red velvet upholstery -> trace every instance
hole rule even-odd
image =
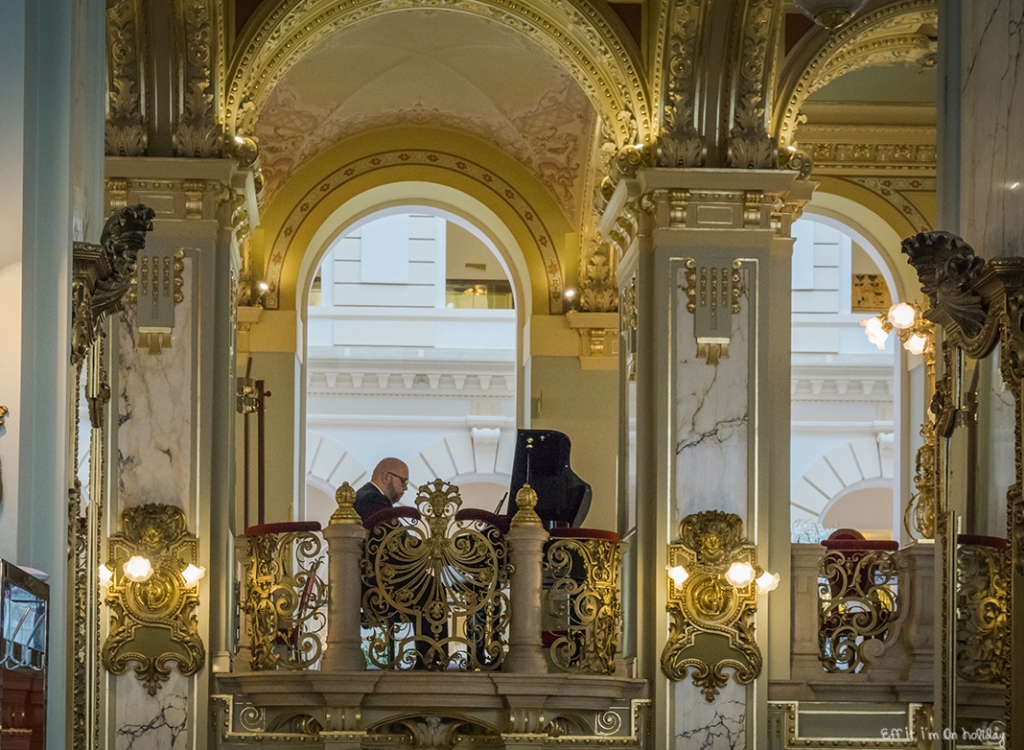
[[[250,537],[261,536],[267,534],[272,534],[296,532],[321,531],[321,524],[316,521],[302,521],[300,522],[291,522],[271,523],[252,526],[245,530],[245,536]]]
[[[481,509],[466,508],[458,510],[454,517],[454,521],[466,521],[486,523],[499,529],[503,534],[507,534],[509,530],[509,518]]]
[[[851,551],[865,551],[878,550],[895,551],[899,549],[899,542],[894,540],[868,540],[857,530],[845,529],[838,529],[830,535],[828,539],[823,540],[820,544],[829,550],[844,552]]]
[[[958,544],[992,547],[998,549],[1005,549],[1007,545],[1007,541],[1005,538],[988,536],[963,534],[958,534],[957,539]]]
[[[555,528],[550,530],[550,534],[551,538],[601,539],[615,543],[620,543],[620,537],[617,533],[607,530],[565,527]]]
[[[371,530],[375,527],[383,523],[388,523],[403,518],[408,518],[417,521],[422,517],[420,511],[414,508],[402,506],[387,508],[372,514],[363,520],[363,525],[366,529]]]

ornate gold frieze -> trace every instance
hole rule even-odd
[[[173,139],[175,155],[194,158],[220,157],[222,153],[221,130],[217,122],[216,81],[213,76],[216,36],[214,29],[214,11],[210,7],[217,5],[207,0],[176,0],[176,22],[182,35],[183,54],[178,58],[182,65],[182,108],[174,127]]]
[[[500,666],[506,651],[505,631],[509,613],[508,587],[511,571],[506,540],[498,528],[483,521],[456,519],[461,502],[457,487],[438,480],[420,487],[417,499],[419,518],[400,517],[374,526],[366,540],[362,562],[362,611],[367,625],[373,632],[368,639],[367,658],[372,665],[384,669],[408,668],[490,670]]]
[[[325,610],[328,593],[327,585],[320,571],[326,571],[326,550],[322,538],[312,531],[261,534],[247,538],[246,587],[242,610],[245,615],[249,641],[251,670],[280,669],[306,669],[318,662],[323,652],[323,635],[326,624]]]
[[[897,560],[892,551],[873,550],[853,551],[828,550],[822,558],[819,570],[819,658],[827,672],[859,672],[865,667],[865,656],[880,654],[880,647],[888,639],[899,616],[897,591],[899,579]]]
[[[782,3],[777,0],[750,0],[736,5],[742,14],[736,29],[742,38],[737,63],[731,67],[731,115],[726,162],[729,167],[741,169],[778,169],[778,146],[768,131],[768,108],[775,76],[774,61],[776,57],[774,46],[782,16]]]
[[[853,274],[851,285],[851,312],[874,312],[878,313],[887,312],[892,305],[891,296],[883,276],[879,274]]]
[[[710,703],[730,679],[726,669],[732,670],[733,679],[740,684],[749,684],[761,673],[762,657],[754,636],[757,590],[753,578],[743,586],[732,585],[725,577],[733,564],[749,565],[755,576],[764,573],[757,564],[754,546],[743,537],[743,523],[738,515],[711,510],[685,516],[679,527],[680,540],[667,548],[670,577],[675,569],[682,569],[681,575],[668,580],[668,611],[671,616],[669,637],[661,657],[662,672],[672,681],[684,680],[693,670],[693,681]]]
[[[121,516],[121,531],[109,539],[107,567],[112,574],[106,602],[111,611],[110,628],[102,650],[102,663],[112,674],[125,674],[130,662],[137,662],[134,671],[137,678],[145,684],[150,695],[154,695],[170,675],[170,662],[176,662],[179,673],[186,676],[196,673],[205,663],[205,648],[199,635],[196,612],[199,602],[196,583],[189,585],[184,575],[187,568],[198,564],[198,542],[186,529],[185,513],[179,508],[156,503],[126,509]],[[133,580],[124,565],[134,557],[143,557],[149,561],[151,573],[146,580]]]
[[[606,539],[574,538],[553,538],[546,550],[544,567],[553,580],[545,593],[547,612],[552,629],[557,635],[549,650],[552,663],[561,671],[613,675],[621,628],[622,612],[619,591],[619,575],[621,560],[621,546],[618,542]]]
[[[1008,582],[1005,556],[1001,549],[977,544],[959,544],[957,548],[956,635],[956,675],[969,682],[1002,683],[1006,658],[1003,652],[1007,612],[1006,608]]]
[[[108,105],[105,128],[105,150],[107,155],[130,156],[141,156],[146,154],[148,142],[148,125],[145,113],[145,63],[146,59],[144,2],[140,0],[122,0],[107,3],[107,43]]]

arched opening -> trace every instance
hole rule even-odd
[[[329,490],[346,481],[355,486],[366,481],[381,458],[395,456],[409,464],[410,490],[403,502],[412,503],[416,487],[438,478],[464,485],[463,506],[494,510],[508,486],[517,424],[517,296],[507,263],[488,234],[472,222],[448,210],[425,205],[406,204],[379,208],[350,223],[329,242],[310,276],[306,314],[305,371],[306,500],[303,518],[324,523],[330,515]]]
[[[900,507],[894,507],[900,475],[901,446],[907,437],[908,420],[897,404],[907,357],[894,336],[881,350],[867,340],[860,321],[887,311],[892,304],[903,300],[900,279],[890,266],[888,257],[863,233],[832,216],[810,213],[794,224],[792,315],[791,506],[792,540],[816,543],[838,524],[853,527],[879,538],[900,538]],[[851,515],[849,499],[837,500],[865,481],[871,483],[872,498]]]

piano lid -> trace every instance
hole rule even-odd
[[[567,525],[575,527],[581,526],[589,510],[592,494],[592,487],[577,476],[570,466],[570,438],[563,433],[552,430],[518,430],[509,497],[508,516],[513,517],[518,509],[514,498],[527,479],[527,466],[529,462],[529,483],[539,496],[536,511],[548,528]]]

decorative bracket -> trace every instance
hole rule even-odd
[[[730,257],[706,258],[699,262],[692,258],[686,260],[686,275],[687,311],[694,315],[694,333],[697,340],[697,356],[705,359],[708,365],[717,365],[720,358],[727,358],[732,331],[732,315],[740,312],[740,299],[742,288],[740,271],[741,261]]]
[[[135,673],[153,696],[170,675],[169,661],[177,661],[179,673],[186,676],[196,673],[205,663],[205,649],[198,632],[196,609],[199,604],[196,579],[189,581],[191,571],[197,571],[198,552],[197,539],[187,531],[184,511],[176,507],[158,504],[148,504],[126,509],[121,516],[121,532],[110,538],[108,564],[101,568],[101,576],[109,579],[106,602],[111,610],[110,630],[102,650],[102,663],[112,674],[125,674],[129,661],[136,661]],[[151,566],[151,574],[143,580],[131,575],[124,565],[137,557],[144,557]]]
[[[137,257],[136,271],[131,281],[132,289],[127,300],[136,304],[136,320],[139,347],[148,347],[149,354],[160,354],[162,347],[170,348],[174,322],[174,307],[184,300],[183,288],[184,250],[180,248],[173,250],[155,250],[142,253]]]
[[[727,668],[731,668],[737,684],[749,684],[761,673],[762,657],[754,636],[757,591],[766,573],[756,565],[756,549],[743,535],[743,523],[739,516],[714,509],[686,516],[679,525],[680,541],[668,547],[669,581],[667,609],[672,618],[669,637],[661,657],[662,672],[672,681],[684,681],[692,668],[694,684],[701,689],[707,701],[711,703],[728,681]],[[737,585],[732,572],[738,568],[746,573],[744,585]],[[767,583],[766,591],[775,585]]]

